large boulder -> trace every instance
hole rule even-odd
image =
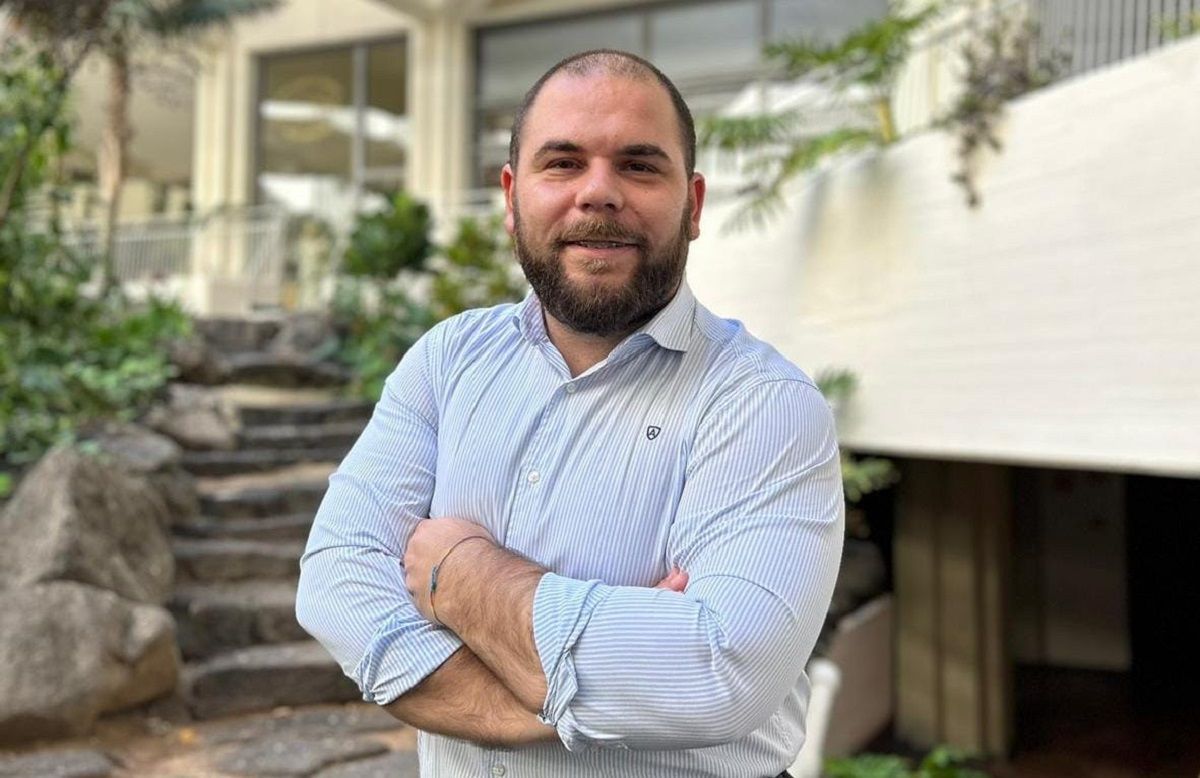
[[[127,601],[110,592],[77,583],[53,582],[20,589],[0,590],[0,744],[12,745],[42,738],[71,736],[86,733],[100,714],[132,707],[174,691],[178,678],[179,662],[172,618],[164,608]]]
[[[227,377],[227,368],[220,353],[201,336],[197,335],[192,337],[175,341],[170,344],[168,352],[170,361],[177,368],[177,378],[181,381],[197,384],[212,385],[220,384]]]
[[[178,442],[183,447],[192,450],[231,450],[237,447],[239,426],[235,409],[215,391],[204,387],[185,384],[171,384],[167,403],[154,409],[147,418],[147,423],[156,430]]]
[[[199,500],[194,477],[182,467],[183,454],[179,444],[167,436],[135,424],[111,422],[102,426],[89,436],[91,443],[130,473],[143,477],[159,491],[166,503],[172,525],[189,522],[199,514]]]
[[[66,447],[53,450],[28,473],[0,517],[0,590],[56,580],[75,581],[106,589],[137,602],[164,604],[171,594],[174,576],[174,561],[167,531],[170,521],[169,508],[161,493],[145,479],[135,475],[110,460]]]

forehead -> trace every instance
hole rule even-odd
[[[582,76],[561,71],[546,82],[527,114],[521,140],[522,147],[531,153],[548,140],[568,140],[589,150],[602,151],[607,144],[653,143],[662,147],[676,162],[682,162],[683,153],[680,124],[667,90],[652,77],[640,78],[599,72]]]

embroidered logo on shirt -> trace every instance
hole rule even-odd
[[[657,426],[649,426],[646,430],[646,436],[648,440],[653,440],[661,433],[661,428]]]

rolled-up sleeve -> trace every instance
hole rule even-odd
[[[316,516],[302,560],[296,611],[301,625],[327,648],[350,678],[358,684],[366,700],[386,705],[410,689],[444,663],[463,644],[452,632],[431,623],[419,614],[406,588],[402,554],[417,522],[428,516],[434,487],[437,452],[437,397],[430,377],[432,357],[441,331],[436,327],[408,351],[388,380],[366,428],[333,476]]]
[[[836,434],[828,405],[814,387],[800,380],[773,380],[740,389],[713,406],[701,421],[689,457],[685,483],[669,543],[670,562],[690,574],[686,592],[609,585],[546,574],[539,585],[534,600],[534,638],[549,688],[541,720],[555,728],[570,751],[592,748],[677,749],[709,746],[738,739],[760,727],[778,709],[801,675],[823,623],[839,567],[843,536],[844,508]]]

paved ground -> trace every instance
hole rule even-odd
[[[180,707],[166,702],[149,711],[102,719],[91,737],[34,746],[18,751],[0,751],[0,778],[231,778],[235,776],[313,776],[319,778],[416,778],[415,732],[393,719],[375,705],[360,703],[281,708],[270,713],[240,716],[189,724]]]

